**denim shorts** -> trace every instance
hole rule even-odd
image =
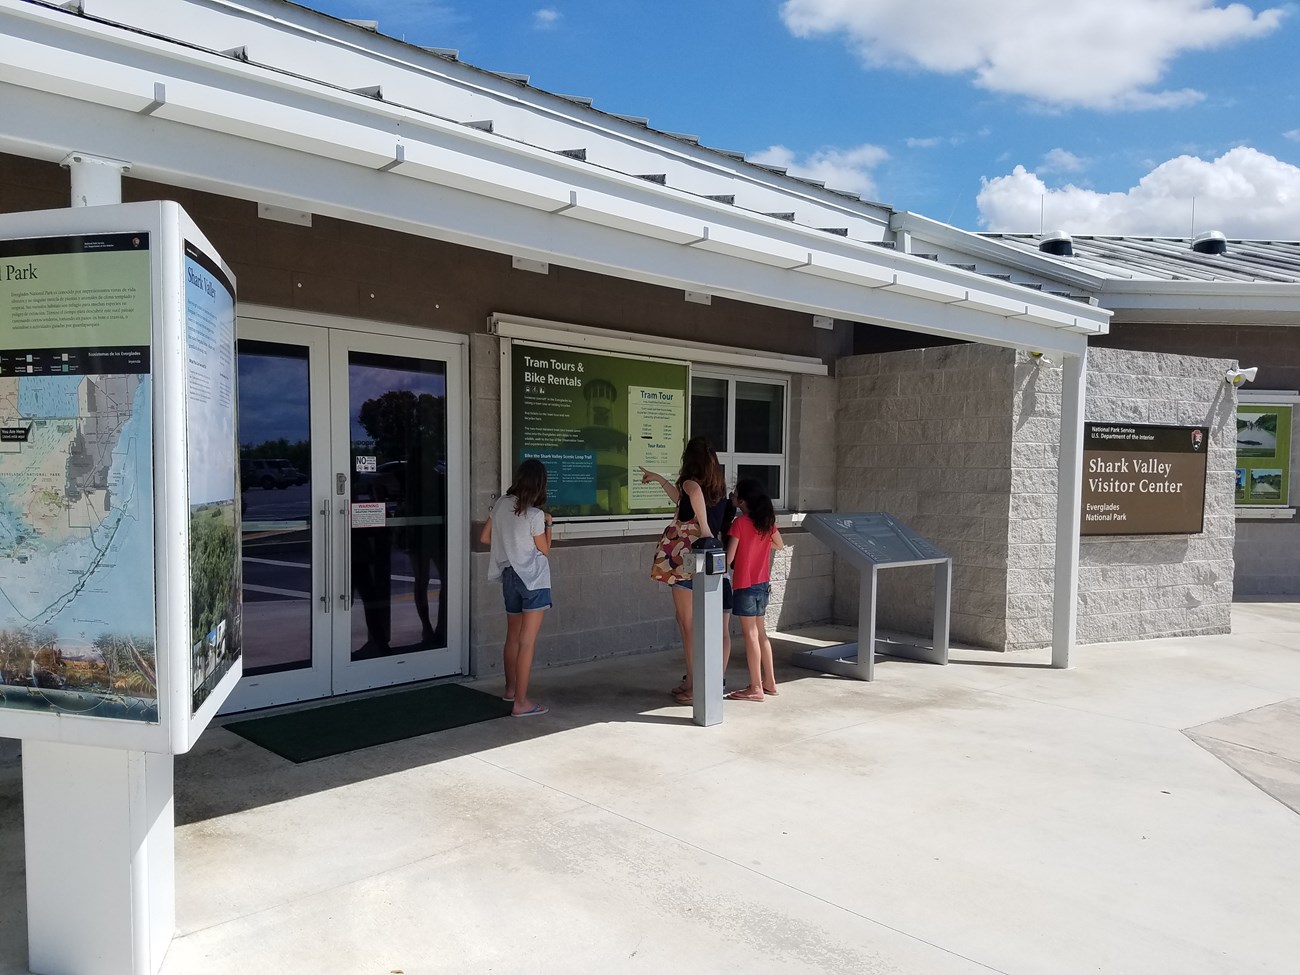
[[[544,588],[531,590],[524,587],[520,578],[512,567],[508,566],[502,570],[501,578],[506,615],[517,615],[526,611],[544,610],[552,607],[551,588]]]
[[[764,582],[734,591],[734,615],[738,617],[763,617],[767,611],[770,595],[770,583]]]
[[[722,590],[722,603],[723,611],[727,613],[731,613],[733,606],[733,592],[731,580],[724,576]],[[693,589],[692,580],[688,579],[673,584],[672,588],[680,588],[688,591]]]

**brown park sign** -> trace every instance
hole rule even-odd
[[[1208,428],[1110,423],[1084,423],[1084,436],[1081,535],[1194,534],[1203,532],[1206,471],[1209,436]]]

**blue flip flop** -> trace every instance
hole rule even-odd
[[[529,710],[524,712],[512,713],[511,717],[520,718],[538,716],[548,713],[548,708],[540,704],[536,704]]]

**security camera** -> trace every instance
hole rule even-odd
[[[1235,387],[1239,387],[1245,383],[1254,381],[1258,370],[1257,366],[1244,369],[1228,370],[1225,375],[1225,381]]]

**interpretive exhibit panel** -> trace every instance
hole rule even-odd
[[[1236,420],[1236,474],[1235,503],[1240,506],[1265,507],[1284,507],[1289,505],[1290,455],[1292,431],[1293,407],[1288,404],[1244,403],[1238,405]]]
[[[547,465],[551,511],[558,517],[612,517],[669,512],[672,507],[658,483],[642,484],[641,466],[672,479],[679,467],[687,429],[690,382],[689,366],[682,362],[517,342],[510,343],[507,388],[510,402],[510,461],[502,475],[508,479],[523,458],[537,458]]]
[[[241,654],[241,580],[235,416],[235,301],[233,284],[220,265],[189,240],[184,241],[186,353],[186,430],[189,512],[190,615],[192,714],[197,711]]]
[[[159,712],[154,611],[152,441],[150,353],[152,326],[150,234],[138,233],[70,235],[0,241],[0,519],[0,593],[4,625],[0,629],[0,707],[156,723]]]
[[[1201,426],[1172,426],[1105,423],[1084,423],[1081,535],[1196,534],[1203,531],[1209,429]]]
[[[0,218],[0,735],[159,752],[186,751],[238,678],[240,603],[234,367],[235,289],[231,273],[176,204],[146,203],[5,215]]]
[[[920,562],[947,559],[947,555],[906,525],[887,513],[874,512],[847,515],[825,514],[810,515],[805,524],[811,531],[814,522],[817,526],[816,534],[830,536],[832,546],[838,549],[842,555],[859,558],[876,565],[914,564]]]
[[[797,666],[867,681],[874,680],[875,653],[939,664],[948,663],[951,592],[951,557],[897,518],[885,512],[813,513],[804,518],[804,527],[857,570],[859,576],[858,641],[793,654],[790,661]],[[934,599],[933,630],[929,646],[895,640],[877,641],[876,636],[878,574],[881,570],[924,565],[934,565]]]

